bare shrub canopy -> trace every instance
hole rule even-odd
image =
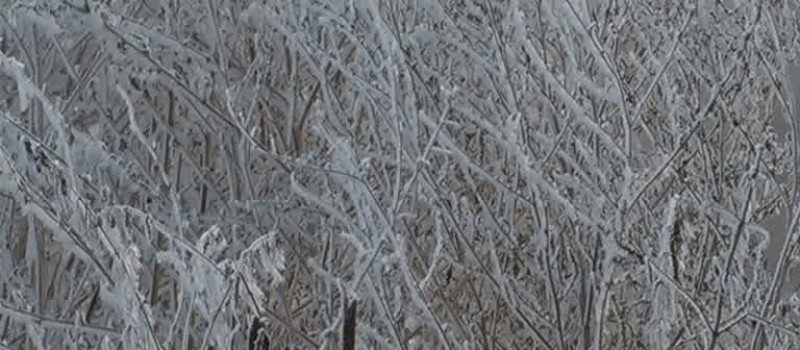
[[[0,223],[0,348],[129,349],[799,349],[800,300],[792,274],[798,262],[797,222],[800,217],[800,135],[796,96],[800,89],[797,6],[786,1],[591,1],[376,0],[6,1],[0,11]]]

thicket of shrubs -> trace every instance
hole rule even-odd
[[[799,133],[793,80],[798,44],[797,6],[781,1],[550,1],[396,0],[138,1],[3,1],[0,18],[0,191],[0,349],[263,349],[267,348],[472,349],[789,349],[798,347],[798,296],[785,282],[797,256]],[[781,211],[787,218],[784,226],[771,232],[761,224]],[[780,249],[769,267],[766,254],[769,245]]]

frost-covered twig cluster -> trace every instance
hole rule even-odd
[[[798,6],[788,1],[376,0],[145,0],[6,0],[0,11],[0,249],[0,349],[350,349],[787,349],[800,347],[800,295],[790,281],[800,247],[795,231],[800,215],[800,131],[797,124]],[[788,218],[780,227],[767,230],[762,223],[780,213]],[[768,260],[768,246],[781,252]]]

